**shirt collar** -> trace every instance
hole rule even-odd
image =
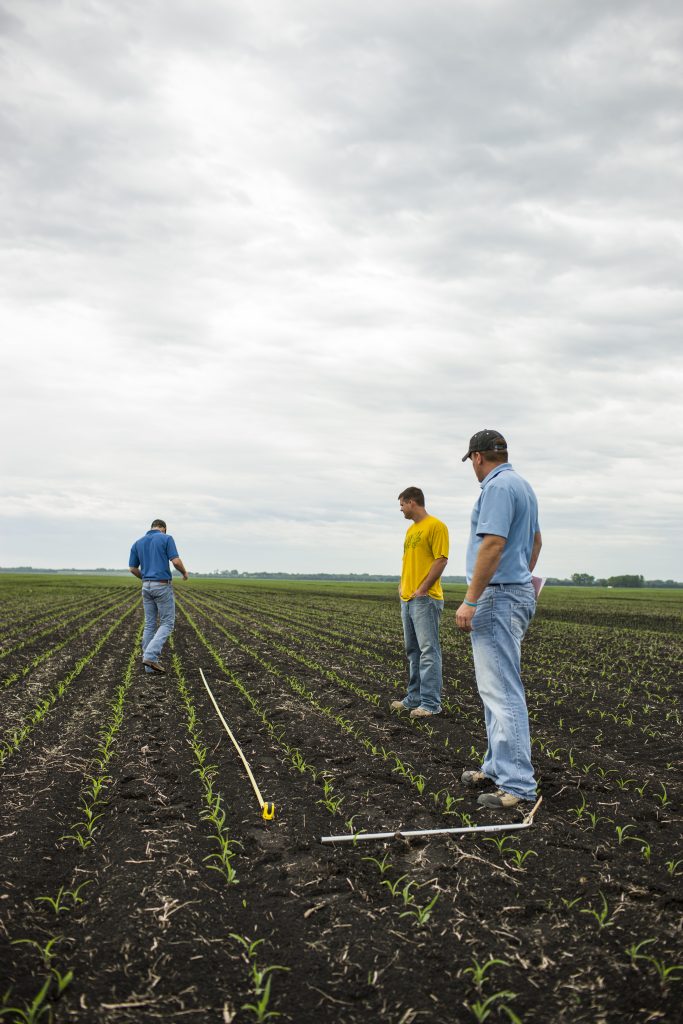
[[[496,476],[505,471],[511,471],[513,468],[510,462],[499,465],[488,474],[480,484],[480,488],[482,489],[493,480]]]

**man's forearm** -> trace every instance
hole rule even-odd
[[[131,573],[138,578],[141,579],[141,572],[139,568],[131,567],[129,567],[129,572]]]
[[[477,601],[490,581],[499,565],[505,545],[507,539],[493,535],[486,535],[483,539],[478,551],[472,578],[465,596],[465,600],[471,602]]]
[[[427,592],[441,576],[446,566],[448,559],[445,557],[439,557],[433,562],[427,574],[415,592],[422,590]]]
[[[179,557],[172,560],[172,563],[179,573],[180,573],[184,576],[188,575],[183,563]]]
[[[533,571],[537,562],[542,546],[542,537],[540,532],[536,532],[534,536],[532,551],[529,567],[530,571]]]

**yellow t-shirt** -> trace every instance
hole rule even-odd
[[[449,556],[449,538],[447,525],[429,514],[418,523],[413,523],[406,532],[402,567],[400,596],[402,600],[407,601],[427,575],[435,559]],[[440,578],[430,588],[427,595],[443,601],[443,593]]]

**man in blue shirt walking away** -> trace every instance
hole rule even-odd
[[[478,691],[483,702],[488,745],[481,768],[463,771],[462,782],[470,786],[483,786],[494,782],[497,791],[480,794],[478,803],[488,808],[505,809],[535,798],[536,783],[532,764],[528,713],[520,669],[522,639],[535,612],[536,603],[532,572],[540,553],[542,541],[538,520],[537,500],[531,486],[517,474],[508,460],[507,443],[498,431],[486,429],[475,434],[462,461],[470,460],[482,491],[473,509],[467,555],[466,576],[468,585],[464,600],[456,612],[456,626],[470,633]]]
[[[173,537],[166,534],[166,522],[155,518],[146,534],[132,545],[129,560],[129,571],[142,581],[142,596],[145,619],[145,624],[142,641],[142,659],[146,674],[163,673],[165,670],[159,661],[163,647],[173,629],[175,618],[175,603],[169,561],[181,573],[184,580],[188,580],[188,574],[179,556]]]

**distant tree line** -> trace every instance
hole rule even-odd
[[[570,579],[560,579],[550,578],[546,580],[546,585],[554,585],[592,587],[644,588],[670,589],[683,587],[683,583],[671,579],[665,580],[645,580],[643,575],[625,574],[603,578],[597,578],[587,573],[573,573]]]
[[[349,582],[386,582],[397,583],[400,579],[399,575],[356,573],[318,573],[246,572],[235,569],[225,569],[208,572],[189,572],[190,577],[203,578],[259,579],[271,580]],[[643,575],[625,574],[602,578],[597,578],[588,573],[574,573],[571,577],[565,579],[550,577],[546,578],[546,586],[637,588],[683,589],[683,582],[667,579],[645,580]],[[0,573],[27,574],[108,575],[128,576],[127,570],[99,568],[93,569],[44,569],[27,566],[0,567]],[[443,576],[443,583],[462,584],[466,582],[464,576]]]

